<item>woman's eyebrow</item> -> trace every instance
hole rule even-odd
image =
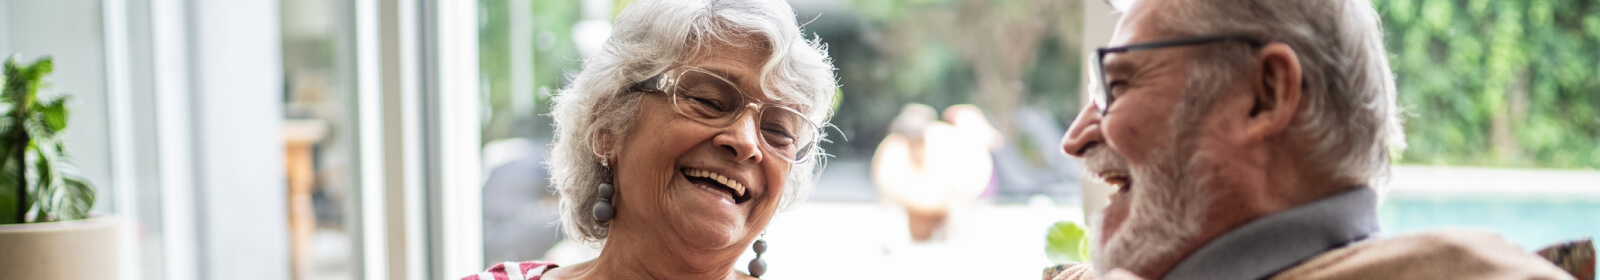
[[[761,85],[757,85],[759,91],[753,92],[742,88],[745,84],[745,80],[746,76],[735,74],[740,72],[734,71],[730,71],[726,69],[713,67],[700,67],[708,72],[726,78],[744,91],[746,95],[751,95],[766,101],[767,102],[773,102],[799,111],[800,107],[799,101],[792,100],[782,93],[772,92],[765,92]]]
[[[725,69],[713,67],[700,67],[703,69],[713,74],[723,77],[736,84],[741,84],[743,81],[743,75],[738,75],[733,71],[729,71]]]

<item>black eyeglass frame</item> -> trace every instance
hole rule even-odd
[[[818,124],[796,109],[767,103],[759,98],[751,98],[741,89],[736,86],[732,87],[743,99],[757,101],[755,102],[744,102],[730,118],[729,122],[720,124],[710,123],[690,116],[679,109],[676,91],[669,90],[680,81],[680,76],[689,72],[696,72],[713,77],[730,85],[736,85],[731,80],[721,75],[702,68],[691,66],[680,66],[650,77],[629,87],[629,91],[638,92],[653,92],[667,94],[673,103],[674,111],[683,116],[709,126],[727,126],[750,110],[746,107],[753,105],[757,107],[754,113],[759,119],[766,109],[776,109],[789,112],[798,116],[814,133],[813,139],[792,158],[787,160],[796,165],[808,162],[810,158],[815,157],[822,141],[824,132]],[[762,147],[770,149],[770,146],[763,143]]]
[[[1162,48],[1205,44],[1232,41],[1237,41],[1247,43],[1253,48],[1262,48],[1267,42],[1248,35],[1240,34],[1223,34],[1219,35],[1200,36],[1133,44],[1114,47],[1104,47],[1096,49],[1096,78],[1101,90],[1090,93],[1094,105],[1098,108],[1100,117],[1105,117],[1108,113],[1110,105],[1115,97],[1110,92],[1110,85],[1106,78],[1105,59],[1108,54],[1129,52]]]

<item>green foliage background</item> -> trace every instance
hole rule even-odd
[[[1400,93],[1409,146],[1398,161],[1413,164],[1589,169],[1600,168],[1600,38],[1600,0],[1375,0]],[[1064,127],[1075,116],[1079,95],[1081,15],[1078,1],[1038,0],[847,0],[848,13],[797,10],[808,34],[820,35],[834,57],[843,93],[834,121],[852,141],[828,144],[826,149],[842,158],[869,154],[902,103],[919,102],[939,107],[974,102],[995,116],[1021,107],[1049,110]],[[570,33],[580,14],[577,1],[534,1],[532,7],[533,50],[511,50],[507,43],[510,12],[506,0],[481,0],[480,56],[485,88],[484,140],[518,137],[548,138],[548,94],[510,92],[510,79],[532,79],[539,92],[564,87],[566,76],[579,69],[579,58]],[[1018,48],[987,36],[993,31],[1039,23],[1034,47]],[[533,77],[510,77],[510,51],[532,51]],[[510,100],[514,94],[534,94],[533,114],[514,115]],[[998,54],[1019,51],[1027,54],[1023,64],[988,65]],[[994,67],[1026,71],[994,77],[984,78]],[[620,10],[629,1],[621,0],[614,7]],[[960,29],[972,26],[987,26],[993,29]]]
[[[486,142],[511,137],[533,137],[548,140],[551,131],[548,106],[550,95],[567,84],[567,76],[580,70],[581,62],[572,34],[573,27],[581,20],[581,7],[579,1],[533,1],[530,6],[531,11],[512,11],[508,0],[479,0],[479,5],[484,8],[479,10],[479,66],[482,79],[485,117],[481,139]],[[510,47],[511,13],[531,13],[531,25],[525,29],[533,33],[530,49],[515,50]],[[535,105],[530,112],[519,112],[513,106],[513,95],[530,95]],[[532,63],[532,77],[512,77],[511,68],[514,63]],[[512,79],[530,79],[535,92],[512,92]],[[512,61],[511,52],[531,52],[530,61]]]
[[[1600,0],[1382,0],[1373,2],[1382,19],[1392,67],[1396,75],[1400,102],[1406,108],[1406,131],[1409,147],[1400,161],[1407,163],[1559,168],[1600,169],[1600,87]]]
[[[852,141],[824,144],[826,150],[844,159],[869,158],[881,139],[886,136],[888,125],[904,104],[916,102],[929,105],[941,110],[951,105],[975,104],[986,112],[995,126],[1021,149],[1037,147],[1032,143],[1015,143],[1029,140],[1012,121],[1019,109],[1032,109],[1048,112],[1062,128],[1074,117],[1077,109],[1081,71],[1081,6],[1075,1],[1045,0],[852,0],[848,2],[849,14],[823,12],[812,22],[815,12],[800,11],[802,22],[811,21],[806,31],[819,35],[829,46],[844,93],[833,121]],[[1042,157],[1060,155],[1052,151],[1023,150],[1032,162],[1043,162]]]

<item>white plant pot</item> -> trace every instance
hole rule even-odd
[[[0,225],[0,278],[11,279],[41,279],[64,280],[89,279],[120,279],[118,258],[119,254],[118,233],[122,221],[113,216],[101,216],[82,220],[29,224],[12,224]]]

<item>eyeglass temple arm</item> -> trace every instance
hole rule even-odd
[[[1262,41],[1250,36],[1239,34],[1227,34],[1223,35],[1202,36],[1164,41],[1160,41],[1115,47],[1101,48],[1097,51],[1102,54],[1107,53],[1123,52],[1139,50],[1161,48],[1173,46],[1188,45],[1207,43],[1216,41],[1233,40],[1241,41],[1249,44],[1254,47],[1259,47],[1266,44]]]
[[[661,83],[665,74],[665,73],[653,76],[635,84],[630,87],[630,91],[662,91],[663,89]]]

